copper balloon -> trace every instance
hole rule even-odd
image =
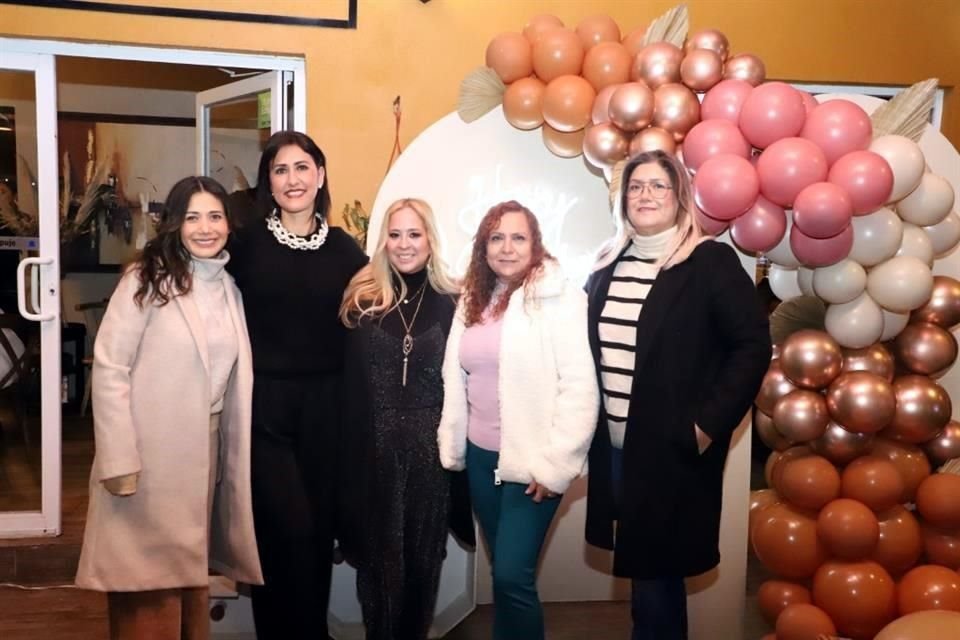
[[[803,457],[812,455],[810,448],[805,445],[798,445],[790,448],[782,452],[774,452],[768,459],[765,469],[765,476],[768,487],[774,488],[778,485],[783,465],[790,461]]]
[[[924,443],[923,448],[929,460],[933,465],[938,466],[946,463],[946,462],[955,458],[960,458],[960,422],[952,420],[932,439]]]
[[[817,392],[803,389],[798,389],[791,392],[777,401],[772,417],[776,428],[786,439],[797,443],[806,442],[819,438],[824,432],[830,419],[824,396]]]
[[[830,422],[822,435],[818,438],[808,443],[813,452],[826,458],[836,465],[845,465],[868,452],[874,440],[873,434],[852,432],[845,429],[840,425],[834,422]]]
[[[938,528],[924,523],[921,528],[924,552],[928,562],[954,569],[960,568],[960,529],[949,530]]]
[[[938,610],[960,611],[960,577],[956,570],[936,565],[919,565],[904,575],[898,586],[898,608],[902,616],[919,611]]]
[[[752,546],[759,560],[773,573],[784,577],[797,579],[810,577],[828,557],[828,551],[817,536],[815,514],[798,509],[786,503],[780,503],[768,507],[760,513],[753,527]]]
[[[876,343],[870,346],[859,349],[843,349],[843,360],[842,371],[846,372],[855,371],[867,371],[883,378],[890,382],[894,380],[895,362],[893,356],[882,344]]]
[[[643,83],[632,82],[622,84],[613,92],[609,104],[609,120],[622,130],[628,132],[638,131],[648,125],[652,119],[654,108],[654,93]]]
[[[928,377],[917,375],[906,375],[894,380],[893,387],[897,402],[897,406],[894,418],[884,435],[900,441],[912,443],[922,443],[932,439],[944,428],[951,418],[952,406],[950,397],[942,387]]]
[[[960,281],[947,276],[937,275],[934,278],[933,290],[929,301],[923,306],[913,311],[911,315],[911,321],[923,321],[933,323],[947,329],[953,328],[960,323]]]
[[[916,445],[878,437],[871,448],[871,455],[889,460],[896,468],[904,483],[904,492],[900,501],[905,503],[913,500],[918,487],[931,474],[931,466],[929,461],[921,448]]]
[[[683,53],[681,49],[670,43],[661,41],[646,45],[634,58],[631,74],[631,80],[641,80],[654,90],[663,85],[670,83],[677,83],[680,79],[680,67],[683,57]]]
[[[764,468],[764,477],[768,487],[772,487],[772,472],[781,454],[781,453],[775,450],[768,455]]]
[[[595,89],[599,91],[608,86],[626,82],[629,78],[629,73],[632,60],[624,47],[618,42],[602,42],[588,51],[584,59],[582,73],[583,77],[588,80]]]
[[[580,155],[583,151],[583,143],[585,135],[585,129],[572,132],[562,132],[555,129],[545,123],[542,128],[542,136],[544,144],[548,150],[560,157],[567,158],[572,158]]]
[[[555,129],[569,133],[583,128],[591,121],[591,113],[596,93],[590,84],[583,77],[576,75],[566,75],[556,78],[547,84],[543,98],[543,115],[546,122]]]
[[[835,557],[851,560],[866,559],[874,552],[879,540],[879,524],[876,515],[862,503],[850,499],[842,498],[830,502],[823,507],[818,516],[818,534]]]
[[[900,503],[904,490],[904,483],[896,467],[887,460],[872,456],[864,456],[853,461],[844,470],[841,476],[841,496],[860,501],[875,511],[886,510]]]
[[[933,526],[945,529],[955,529],[960,528],[960,476],[952,473],[935,473],[924,480],[917,489],[916,500],[917,509],[924,520]]]
[[[893,352],[899,363],[905,368],[913,373],[938,377],[953,365],[958,355],[958,347],[957,340],[949,330],[928,322],[910,322],[896,337],[893,342]]]
[[[626,135],[612,123],[605,123],[588,127],[583,142],[583,151],[586,158],[591,164],[600,168],[611,167],[617,162],[625,157],[628,149],[628,141]]]
[[[768,580],[761,584],[757,592],[757,602],[762,615],[769,625],[774,625],[781,612],[788,606],[792,604],[809,604],[812,597],[810,591],[804,586],[794,582],[774,579]]]
[[[694,50],[708,50],[717,54],[721,59],[721,61],[725,61],[729,54],[729,41],[723,33],[715,29],[701,29],[688,36],[684,46],[685,53],[689,53]]]
[[[739,54],[726,60],[724,68],[723,79],[736,79],[743,80],[755,87],[764,82],[766,73],[764,64],[757,56],[750,54]]]
[[[574,32],[567,29],[555,28],[544,32],[534,43],[532,51],[533,68],[538,78],[548,83],[556,78],[566,75],[578,75],[581,70],[584,57],[584,51],[583,46],[579,38]]]
[[[631,140],[629,150],[629,156],[633,156],[646,151],[660,150],[672,155],[676,153],[676,142],[672,134],[661,128],[650,126],[638,132]]]
[[[840,475],[832,464],[822,456],[810,455],[791,460],[783,464],[775,488],[778,494],[791,504],[804,509],[817,510],[838,497],[841,484]]]
[[[823,564],[815,573],[812,592],[814,603],[824,609],[836,626],[840,636],[862,639],[873,639],[896,615],[896,586],[891,576],[881,565],[872,561],[849,562],[832,560]]]
[[[530,41],[519,33],[506,32],[498,35],[492,39],[487,48],[485,58],[486,66],[492,68],[498,75],[504,83],[509,84],[517,80],[531,75],[533,71],[532,52]]]
[[[876,433],[891,423],[896,410],[896,402],[892,385],[885,379],[865,370],[841,374],[829,386],[826,395],[826,403],[831,418],[849,431],[861,433]]]
[[[750,497],[748,534],[757,518],[762,511],[773,504],[779,504],[782,500],[775,490],[771,489],[756,490],[751,492]]]
[[[775,640],[809,640],[815,638],[831,638],[835,637],[837,629],[827,613],[821,608],[809,603],[796,603],[788,606],[782,611],[775,624]]]
[[[700,121],[700,104],[696,96],[690,89],[679,83],[670,83],[659,86],[654,93],[654,110],[652,124],[671,133],[676,142],[681,142],[689,130]]]
[[[756,398],[755,403],[760,410],[768,415],[772,415],[776,402],[781,398],[797,388],[786,376],[783,371],[779,360],[773,360],[770,365],[763,379],[760,389]]]
[[[777,451],[783,451],[789,448],[793,443],[779,432],[774,424],[773,418],[759,410],[754,413],[753,421],[753,425],[763,443],[771,449]]]
[[[506,120],[513,126],[519,129],[526,130],[534,129],[543,124],[543,98],[546,86],[543,82],[536,78],[530,77],[517,80],[508,86],[503,97],[503,109]]]
[[[923,551],[923,541],[921,535],[921,528],[915,516],[903,506],[898,505],[877,514],[880,531],[879,541],[871,557],[893,575],[900,575],[914,566]]]
[[[835,340],[825,332],[811,329],[805,329],[792,333],[783,344],[780,360],[783,371],[791,381],[799,386],[810,389],[817,389],[827,386],[839,375],[842,367],[842,354],[839,346]]]
[[[615,20],[609,16],[605,15],[597,15],[583,19],[577,26],[575,30],[586,50],[589,50],[598,45],[605,42],[614,42],[620,45],[620,30]]]
[[[689,88],[698,92],[705,92],[718,83],[723,77],[723,62],[721,58],[716,52],[705,49],[695,49],[688,52],[681,61],[680,74],[681,82]]]
[[[522,30],[523,35],[534,45],[544,34],[555,29],[563,29],[564,23],[558,17],[548,14],[540,14],[531,18]]]

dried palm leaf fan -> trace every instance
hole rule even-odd
[[[464,122],[469,123],[478,119],[502,103],[505,85],[493,69],[484,66],[476,69],[465,77],[461,84],[457,108],[458,113]]]
[[[871,116],[874,137],[893,134],[904,136],[918,142],[929,120],[930,113],[933,107],[933,102],[939,79],[932,78],[917,83],[899,93],[887,102],[876,109]]]
[[[682,48],[689,29],[689,13],[685,3],[672,8],[653,21],[646,31],[643,41],[643,45],[664,41]]]
[[[623,171],[627,162],[627,159],[622,159],[615,164],[611,170],[611,176],[609,184],[609,201],[611,210],[614,208],[621,189]]]
[[[826,307],[820,299],[812,296],[799,296],[785,301],[777,307],[770,317],[770,329],[771,339],[774,344],[782,344],[789,336],[797,331],[808,329],[823,331]]]

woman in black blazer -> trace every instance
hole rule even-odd
[[[687,638],[685,577],[705,572],[719,564],[718,540],[722,498],[722,475],[731,437],[755,396],[769,362],[771,349],[767,318],[757,301],[754,286],[731,248],[706,236],[696,221],[687,171],[674,157],[658,151],[639,154],[627,163],[615,212],[618,228],[587,284],[590,340],[602,394],[602,410],[590,452],[586,532],[588,543],[614,551],[614,574],[632,579],[633,640],[678,640]]]

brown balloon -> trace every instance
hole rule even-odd
[[[773,573],[787,578],[800,579],[810,577],[828,557],[827,549],[817,536],[815,514],[800,510],[786,503],[780,503],[768,507],[759,514],[753,528],[752,546],[758,558]]]
[[[777,400],[772,417],[776,429],[788,440],[795,443],[802,443],[817,439],[824,433],[830,418],[824,397],[819,392],[803,389],[798,389]]]
[[[830,502],[823,507],[818,516],[818,535],[835,557],[850,560],[866,559],[874,552],[879,540],[879,524],[876,515],[864,504],[854,500],[842,498]]]
[[[776,452],[776,458],[772,454],[767,462],[765,470],[765,476],[768,487],[774,488],[778,485],[783,465],[792,460],[811,455],[813,455],[809,447],[805,445],[794,446],[782,452]]]
[[[896,409],[896,402],[892,385],[884,378],[865,371],[843,373],[831,383],[826,394],[826,404],[831,418],[849,431],[861,433],[874,433],[888,426],[893,419]]]
[[[758,410],[754,412],[753,421],[753,425],[757,433],[761,440],[766,446],[775,451],[783,451],[791,447],[793,443],[782,435],[774,425],[773,418]]]
[[[676,142],[672,134],[661,128],[652,126],[641,130],[634,136],[630,143],[629,154],[631,157],[643,152],[650,151],[659,150],[672,155],[676,153]]]
[[[543,124],[543,100],[546,87],[543,82],[536,78],[530,77],[519,79],[508,86],[503,97],[503,109],[506,120],[513,126],[519,129],[526,130],[534,129]]]
[[[835,636],[837,629],[827,613],[822,609],[810,603],[797,603],[786,606],[776,621],[775,626],[776,632],[775,636],[776,640],[809,640],[817,638],[831,638]]]
[[[894,419],[882,435],[901,441],[912,443],[921,443],[931,440],[944,428],[951,418],[952,406],[950,397],[942,387],[928,377],[917,375],[906,375],[893,380],[893,388],[897,403]]]
[[[585,50],[589,50],[593,47],[605,42],[612,42],[620,44],[620,30],[615,20],[609,16],[605,15],[597,15],[583,19],[577,26],[575,30],[577,34],[580,38]]]
[[[750,54],[740,54],[727,59],[724,68],[724,79],[737,79],[745,81],[755,87],[763,83],[765,79],[765,66],[758,56]]]
[[[485,58],[486,66],[492,68],[506,85],[519,79],[529,76],[533,73],[532,50],[530,42],[520,33],[506,32],[495,36],[488,45]]]
[[[777,493],[790,503],[802,509],[817,510],[838,497],[841,483],[840,475],[832,464],[822,456],[810,455],[783,463],[778,482],[775,486]]]
[[[788,606],[794,604],[809,604],[811,600],[811,593],[807,588],[800,584],[788,581],[774,579],[768,580],[761,584],[757,592],[757,602],[762,615],[769,625],[774,625],[781,612]]]
[[[630,54],[632,59],[636,57],[644,47],[644,40],[646,33],[647,27],[640,27],[635,29],[623,38],[622,43]]]
[[[770,489],[753,490],[750,495],[750,502],[748,528],[748,534],[760,513],[768,507],[774,504],[779,504],[782,500],[775,490]]]
[[[708,50],[718,54],[722,61],[726,60],[729,54],[729,41],[723,33],[715,29],[701,29],[688,36],[687,40],[684,46],[684,51],[689,54],[692,50]]]
[[[928,562],[953,569],[960,569],[960,529],[950,530],[945,530],[925,524],[921,528],[924,552]]]
[[[579,38],[573,31],[555,28],[544,33],[533,44],[533,67],[537,77],[549,84],[553,80],[565,75],[579,75],[581,70],[584,57],[584,50]]]
[[[721,58],[716,52],[705,49],[695,49],[688,52],[683,58],[680,69],[681,82],[689,88],[697,92],[703,92],[707,91],[723,79],[723,62]]]
[[[923,542],[921,536],[921,528],[915,516],[903,506],[898,505],[888,510],[883,511],[877,514],[880,532],[878,544],[873,554],[872,559],[880,564],[889,572],[894,575],[900,575],[914,566],[923,551]]]
[[[611,167],[617,162],[625,157],[628,149],[628,143],[626,135],[611,122],[590,126],[586,131],[583,143],[583,151],[586,158],[590,163],[599,168]]]
[[[610,121],[623,131],[630,132],[639,130],[646,126],[652,120],[654,105],[654,94],[644,83],[631,82],[622,84],[615,90],[610,99],[609,110]]]
[[[916,499],[917,510],[926,522],[935,527],[946,529],[955,529],[960,528],[960,475],[949,473],[937,473],[931,475],[922,482],[917,490]]]
[[[572,158],[580,155],[583,150],[583,142],[585,134],[585,129],[569,133],[556,130],[545,123],[542,128],[542,135],[543,141],[548,150],[559,157],[568,158]]]
[[[632,61],[624,46],[618,42],[603,42],[592,48],[585,55],[582,71],[582,74],[598,92],[608,86],[624,83],[629,79],[629,72]]]
[[[808,443],[813,452],[826,458],[836,465],[842,466],[867,453],[870,449],[874,440],[874,435],[867,433],[856,433],[848,431],[835,422],[830,422],[820,437]]]
[[[881,629],[896,616],[896,586],[891,576],[881,565],[872,561],[831,561],[825,563],[818,569],[814,578],[812,593],[814,603],[824,609],[836,626],[839,635],[847,637],[873,639]]]
[[[893,356],[882,344],[877,343],[861,349],[843,349],[842,372],[859,371],[867,371],[883,378],[890,382],[894,380],[895,364]]]
[[[634,58],[631,73],[631,80],[641,80],[654,90],[663,85],[673,83],[678,83],[680,79],[680,67],[683,57],[683,53],[681,49],[670,43],[661,41],[646,45]]]
[[[611,85],[602,89],[598,92],[593,104],[591,115],[591,120],[592,124],[601,124],[610,121],[609,110],[609,106],[610,100],[614,92],[620,85]]]
[[[522,32],[525,37],[534,45],[543,35],[552,30],[564,28],[564,23],[558,17],[547,14],[541,14],[531,18],[525,26]]]
[[[898,361],[905,369],[917,374],[938,377],[953,365],[958,355],[958,345],[956,339],[949,330],[928,322],[910,322],[896,337],[893,342],[893,352]]]
[[[939,610],[960,611],[960,576],[955,570],[936,565],[921,565],[911,570],[903,576],[898,586],[898,608],[901,615],[928,610]]]
[[[904,492],[904,483],[896,467],[888,460],[872,456],[864,456],[853,461],[845,468],[841,476],[841,496],[862,502],[874,511],[883,511],[899,504]]]
[[[783,371],[779,360],[772,360],[761,384],[755,403],[762,412],[771,415],[778,400],[798,388],[787,378]]]
[[[547,85],[543,98],[543,113],[544,119],[552,128],[568,133],[582,129],[589,123],[594,100],[596,96],[592,87],[584,78],[574,75],[564,75],[553,80]]]
[[[654,110],[652,124],[671,133],[676,142],[681,142],[689,130],[700,121],[700,104],[696,96],[690,89],[679,83],[670,83],[659,86],[654,93]]]
[[[914,500],[918,486],[931,474],[931,465],[921,448],[915,445],[878,437],[871,448],[871,455],[889,460],[897,469],[904,483],[904,492],[900,502],[909,502]]]
[[[842,353],[836,341],[825,332],[811,329],[805,329],[792,333],[782,345],[780,361],[783,372],[795,385],[810,389],[818,389],[828,386],[839,374],[842,367]]]
[[[929,301],[923,306],[911,312],[911,322],[920,321],[933,323],[946,329],[951,329],[960,323],[960,281],[947,276],[937,275],[934,279],[933,290]]]
[[[923,444],[923,448],[931,464],[938,466],[943,464],[955,458],[960,458],[960,422],[952,420],[932,439]]]

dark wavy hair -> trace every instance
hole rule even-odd
[[[262,152],[259,164],[257,178],[257,205],[258,213],[265,217],[277,206],[271,193],[270,172],[274,161],[280,149],[287,146],[295,145],[311,156],[318,168],[324,168],[325,174],[322,185],[316,197],[315,204],[315,210],[322,220],[326,220],[331,207],[331,199],[329,187],[329,177],[326,173],[326,165],[325,156],[321,149],[310,137],[303,133],[295,131],[278,131],[269,138]]]
[[[141,309],[147,304],[165,305],[176,296],[189,293],[192,287],[192,279],[190,266],[191,256],[181,239],[181,230],[191,199],[195,194],[203,192],[211,194],[220,201],[229,227],[233,227],[227,203],[228,196],[224,188],[214,179],[204,176],[190,176],[180,180],[171,189],[163,206],[155,237],[149,241],[131,267],[137,271],[140,283],[133,300]]]
[[[490,303],[497,280],[496,275],[489,266],[487,260],[487,242],[506,213],[518,212],[525,216],[531,232],[531,259],[526,271],[522,276],[510,284],[491,311],[492,318],[499,318],[506,310],[511,294],[538,274],[545,260],[553,258],[544,246],[538,220],[532,212],[517,201],[510,200],[493,206],[485,215],[479,224],[474,240],[470,262],[463,284],[462,294],[465,299],[465,325],[470,326],[481,322],[484,311]]]

